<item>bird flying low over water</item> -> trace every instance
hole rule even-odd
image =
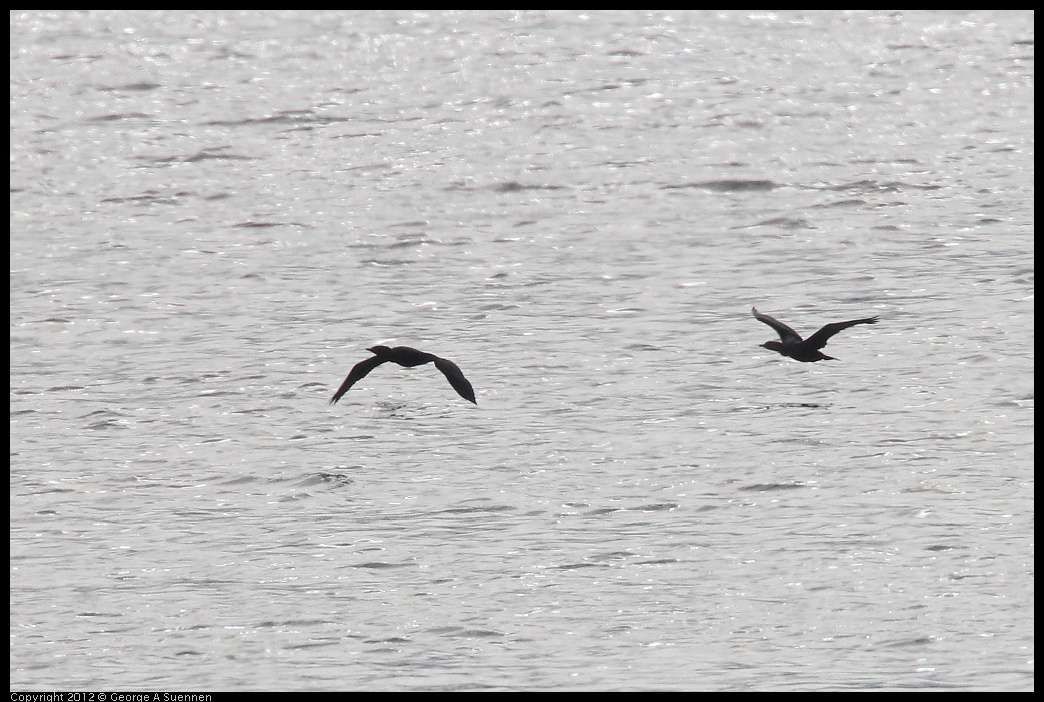
[[[776,351],[782,355],[803,362],[816,362],[822,360],[839,360],[824,354],[820,351],[827,343],[830,338],[841,331],[855,325],[864,324],[875,324],[880,320],[877,316],[855,320],[828,324],[808,338],[803,340],[792,328],[770,316],[759,313],[756,308],[752,308],[753,316],[758,320],[773,328],[780,335],[781,341],[767,341],[761,347]]]
[[[436,368],[442,372],[456,392],[462,397],[473,403],[477,404],[472,386],[462,373],[458,366],[451,361],[406,346],[390,347],[379,345],[367,349],[375,355],[356,364],[330,401],[333,405],[356,383],[381,364],[391,362],[404,367],[413,367],[433,362]]]

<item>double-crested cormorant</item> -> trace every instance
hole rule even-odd
[[[809,338],[803,340],[792,328],[767,315],[759,313],[756,308],[752,308],[753,316],[758,320],[772,327],[781,337],[781,341],[768,341],[760,346],[774,351],[802,362],[814,362],[822,360],[839,360],[824,354],[820,351],[832,336],[845,329],[858,324],[874,324],[878,322],[878,316],[843,322],[827,324]]]
[[[380,365],[387,362],[392,362],[404,367],[414,367],[432,362],[444,374],[451,385],[460,396],[476,404],[474,390],[457,365],[446,359],[405,346],[391,348],[379,345],[368,349],[374,356],[356,364],[330,401],[330,405],[336,403],[354,384]]]

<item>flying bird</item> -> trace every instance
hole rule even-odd
[[[432,362],[446,377],[450,384],[459,395],[471,402],[477,404],[472,386],[455,363],[443,358],[405,346],[390,348],[386,346],[378,345],[367,349],[375,355],[356,364],[328,404],[334,404],[356,383],[381,364],[391,362],[407,368],[426,364]]]
[[[758,320],[773,328],[780,335],[781,341],[767,341],[761,347],[776,351],[782,355],[803,362],[816,362],[822,360],[839,360],[824,354],[820,351],[827,343],[830,338],[841,331],[855,325],[864,324],[875,324],[880,320],[877,316],[849,321],[827,324],[809,338],[803,340],[792,328],[770,316],[759,313],[756,308],[752,308],[753,316]]]

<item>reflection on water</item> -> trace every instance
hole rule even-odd
[[[1033,167],[1032,12],[217,12],[15,12],[11,16],[11,688],[112,686],[211,689],[1032,689],[1032,570]],[[826,368],[766,357],[752,305],[811,320],[879,314],[872,336],[849,332],[854,352]],[[479,407],[456,398],[439,373],[401,373],[328,406],[353,349],[408,343],[463,362]]]

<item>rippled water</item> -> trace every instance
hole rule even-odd
[[[11,27],[11,689],[1033,689],[1033,12],[897,13],[159,12],[13,13]],[[326,401],[370,345],[407,343],[456,361],[477,390],[478,407],[459,398],[434,368],[379,367],[332,407]],[[841,361],[801,365],[757,347],[775,334],[749,315],[753,304],[808,334],[828,322],[880,314],[881,324],[847,329],[826,350]]]

